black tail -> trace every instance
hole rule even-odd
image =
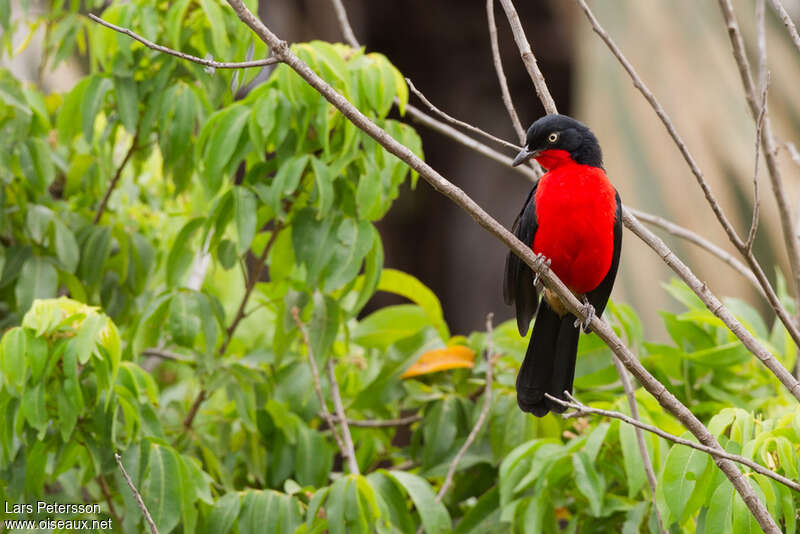
[[[520,409],[541,418],[550,411],[561,413],[565,411],[564,407],[543,397],[545,393],[566,400],[563,391],[572,391],[580,329],[574,326],[575,316],[568,313],[561,318],[543,298],[540,304],[527,351],[516,381],[517,399]]]

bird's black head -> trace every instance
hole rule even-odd
[[[547,168],[552,168],[553,164],[557,164],[559,160],[566,159],[567,154],[576,163],[589,166],[602,167],[602,153],[596,137],[584,124],[568,116],[556,114],[551,114],[543,117],[534,122],[527,131],[526,144],[522,151],[516,156],[512,164],[514,166],[520,165],[531,158],[535,158]],[[564,157],[560,158],[561,153]]]

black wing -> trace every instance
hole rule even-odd
[[[593,290],[586,294],[587,299],[594,308],[597,316],[601,316],[606,306],[613,287],[619,264],[621,250],[622,236],[622,224],[621,201],[618,193],[616,193],[616,210],[614,226],[613,257],[609,270],[602,282]]]
[[[521,335],[525,335],[534,316],[538,305],[538,296],[533,283],[534,276],[530,268],[513,252],[509,252],[506,261],[503,291],[505,304],[516,303],[516,313],[518,328]],[[528,196],[522,210],[516,219],[512,227],[512,232],[524,243],[531,247],[538,227],[534,195],[538,184],[535,184]]]

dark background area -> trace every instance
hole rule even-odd
[[[517,140],[501,98],[492,58],[484,2],[405,0],[382,1],[344,0],[355,34],[367,51],[384,53],[434,105],[454,116],[510,141]],[[440,297],[446,318],[454,335],[484,328],[486,314],[494,311],[497,324],[512,316],[512,310],[502,302],[502,280],[506,248],[451,202],[420,180],[413,192],[407,184],[386,217],[378,225],[384,241],[386,267],[400,269],[417,277]],[[510,227],[532,185],[518,174],[410,120],[422,138],[426,162],[465,191],[500,222]],[[565,11],[552,2],[518,2],[517,8],[530,39],[536,43],[537,58],[561,113],[570,113],[573,50]],[[281,31],[281,37],[291,42],[318,39],[344,43],[330,0],[284,0],[263,4],[261,16]],[[524,127],[544,113],[522,62],[500,5],[496,9],[499,42],[510,90]],[[398,297],[379,292],[370,304],[368,310],[400,301]],[[411,94],[410,101],[423,110],[425,106]],[[504,147],[494,147],[512,157],[514,152]]]

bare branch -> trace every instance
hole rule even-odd
[[[765,114],[763,121],[762,145],[772,187],[783,231],[783,235],[791,269],[796,307],[796,320],[800,315],[800,249],[790,206],[783,185],[783,181],[776,158],[777,146],[772,131],[769,115]],[[754,121],[759,122],[760,107],[757,98],[755,84],[752,77],[744,44],[733,7],[730,0],[718,0],[728,30],[733,52],[743,85],[746,99]]]
[[[117,464],[128,486],[132,492],[136,500],[138,507],[143,514],[148,525],[151,534],[158,534],[158,530],[147,508],[144,503],[140,493],[139,493],[125,469],[122,463],[120,455],[115,452],[114,456]]]
[[[133,138],[130,147],[116,171],[101,201],[93,220],[93,224],[98,224],[106,208],[112,193],[115,189],[121,177],[123,171],[135,151],[137,147],[138,133]]]
[[[770,0],[772,7],[778,14],[788,30],[792,40],[799,51],[800,51],[800,36],[796,27],[790,16],[780,1],[781,0]]]
[[[487,338],[486,359],[487,359],[486,382],[484,393],[484,402],[478,417],[466,440],[454,458],[450,465],[444,481],[436,496],[436,502],[440,502],[449,489],[452,484],[455,473],[460,462],[468,449],[474,441],[481,429],[488,415],[491,406],[494,362],[493,347],[493,331],[492,322],[493,314],[489,313],[486,320]]]
[[[188,364],[194,364],[194,361],[180,354],[164,349],[153,347],[142,351],[142,356],[151,357],[183,363]]]
[[[277,57],[270,57],[265,59],[259,60],[240,62],[220,62],[209,59],[201,58],[175,50],[153,42],[127,28],[117,26],[98,17],[93,14],[89,13],[88,18],[102,25],[120,33],[124,34],[146,46],[148,48],[192,62],[216,69],[231,69],[248,68],[269,66],[278,63]]]
[[[789,142],[785,143],[785,148],[789,151],[791,159],[793,160],[796,165],[800,166],[800,153],[796,147],[793,142]]]
[[[104,476],[101,474],[96,477],[96,479],[109,509],[109,513],[117,524],[122,524],[122,519],[119,515],[113,503],[113,499],[111,494],[110,489]]]
[[[512,158],[502,154],[490,147],[468,136],[446,124],[426,114],[417,108],[409,104],[406,108],[407,114],[412,117],[415,121],[444,135],[477,152],[522,174],[530,181],[535,182],[540,176],[535,169],[524,165],[520,165],[515,167],[511,167]]]
[[[406,426],[422,420],[422,416],[416,414],[395,419],[380,420],[346,419],[348,425],[353,427],[370,428],[382,428],[391,427]],[[341,420],[335,414],[332,419],[337,423]]]
[[[759,112],[756,122],[756,136],[754,152],[753,197],[753,210],[750,228],[745,244],[745,251],[751,252],[758,228],[760,204],[758,175],[759,159],[763,128],[763,124],[767,109],[767,95],[769,80],[769,75],[767,69],[764,0],[756,0],[756,19],[758,51],[759,84],[761,89]]]
[[[662,217],[638,210],[627,206],[627,210],[638,219],[644,222],[660,228],[675,236],[686,240],[705,250],[720,259],[738,272],[748,280],[761,294],[765,296],[764,291],[752,271],[744,264],[732,255],[712,242],[692,231]]]
[[[590,407],[580,402],[566,391],[569,402],[544,394],[550,399],[565,407],[573,408],[576,412],[566,413],[561,417],[568,418],[578,417],[586,415],[599,415],[619,420],[657,435],[672,442],[705,452],[716,459],[726,459],[746,466],[758,473],[773,479],[795,491],[800,492],[800,484],[777,473],[745,457],[729,453],[725,451],[694,442],[666,432],[657,427],[645,423],[619,412],[611,411]]]
[[[557,113],[557,108],[544,79],[523,28],[518,15],[511,0],[499,0],[505,12],[510,25],[516,43],[518,47],[524,64],[533,83],[538,96],[548,114],[553,114]]]
[[[337,430],[333,417],[328,408],[322,392],[319,370],[314,357],[306,328],[300,318],[298,307],[292,307],[291,313],[302,336],[308,352],[308,359],[312,372],[314,387],[320,406],[321,413],[332,433],[340,451],[343,457],[347,458],[347,452],[343,441]]]
[[[486,4],[486,8],[490,39],[494,65],[501,91],[503,102],[506,108],[520,143],[524,145],[526,140],[526,133],[521,123],[513,103],[504,71],[500,54],[494,10],[494,4],[495,0],[487,0]]]
[[[347,43],[354,48],[359,48],[360,46],[351,26],[344,6],[341,0],[331,0],[341,29]]]
[[[338,383],[335,376],[334,364],[332,359],[328,359],[327,364],[327,370],[333,402],[342,434],[344,447],[343,454],[347,460],[349,469],[352,474],[360,475],[360,471],[357,462],[353,443],[339,390]]]
[[[413,93],[426,105],[435,113],[442,117],[446,121],[483,136],[495,142],[518,151],[521,147],[512,143],[508,142],[472,125],[452,117],[435,106],[417,89],[409,78],[405,78],[407,84]]]
[[[653,249],[663,260],[698,296],[712,313],[724,322],[728,328],[745,346],[754,355],[773,373],[796,398],[800,401],[800,384],[784,366],[762,345],[755,338],[733,315],[715,295],[710,291],[705,283],[701,282],[687,266],[675,255],[663,241],[647,229],[632,215],[628,209],[623,208],[623,224]]]
[[[711,191],[699,167],[680,136],[671,120],[653,94],[640,78],[633,67],[595,17],[584,0],[577,0],[590,22],[594,30],[606,44],[632,79],[635,87],[640,91],[659,117],[692,171],[708,202],[731,241],[742,254],[762,287],[767,298],[796,344],[800,345],[800,333],[795,322],[784,308],[754,255],[749,251],[724,213],[716,198]],[[797,389],[797,381],[792,377],[791,382],[785,381],[790,375],[780,363],[759,345],[759,352],[752,352],[772,370],[799,400]],[[737,331],[744,331],[743,326],[734,320]],[[768,116],[765,120],[764,134],[768,134]],[[770,152],[765,144],[764,147],[768,160]],[[698,284],[696,292],[705,287]],[[751,345],[756,346],[754,338]],[[742,338],[732,329],[737,336]],[[705,297],[698,293],[701,298]]]
[[[643,465],[651,492],[651,498],[656,516],[660,534],[665,534],[663,523],[657,503],[656,493],[657,487],[657,481],[645,439],[641,428],[635,425],[635,432],[640,453],[642,457]],[[614,355],[613,360],[625,392],[631,414],[632,419],[640,421],[640,418],[634,390],[629,377],[625,368],[621,361]]]

